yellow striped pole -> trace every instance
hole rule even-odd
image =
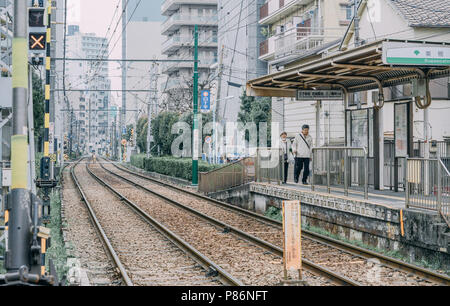
[[[46,73],[45,96],[45,117],[44,126],[45,130],[44,135],[44,156],[49,158],[50,148],[50,138],[49,140],[50,134],[50,89],[51,79],[50,81],[51,57],[51,15],[52,11],[51,0],[48,0],[48,5],[47,9],[48,15],[47,29],[46,38]]]
[[[9,222],[9,211],[7,210],[5,210],[4,218],[5,228],[5,232],[8,232]]]
[[[45,96],[45,109],[44,126],[45,130],[44,135],[44,156],[49,158],[50,154],[50,110],[51,80],[51,33],[52,35],[51,27],[52,1],[48,0],[47,5],[47,10],[48,16],[46,38],[46,65],[45,63],[46,71]],[[46,239],[41,238],[41,275],[45,275],[46,271],[45,265],[46,249]],[[47,216],[50,214],[49,199],[48,195],[49,191],[47,187],[44,190],[44,202],[43,212],[43,216]]]

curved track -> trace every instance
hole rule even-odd
[[[366,285],[450,285],[450,277],[430,270],[415,266],[381,254],[358,247],[321,235],[307,231],[303,231],[304,237],[303,248],[305,257],[332,270],[339,271],[349,278]],[[115,168],[108,166],[105,170],[116,176],[121,178],[138,187],[145,189],[149,192],[157,189],[159,196],[164,196],[173,201],[181,202],[186,206],[222,220],[226,219],[228,223],[234,225],[237,230],[252,231],[260,240],[268,242],[275,246],[282,245],[281,236],[282,223],[280,222],[204,196],[170,184],[160,181],[113,164]]]

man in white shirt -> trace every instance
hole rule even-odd
[[[309,133],[309,126],[305,124],[302,128],[302,132],[296,136],[293,145],[293,151],[295,158],[295,162],[294,177],[295,183],[298,183],[300,174],[303,168],[304,170],[303,172],[302,183],[307,186],[307,181],[309,174],[309,167],[311,159],[312,154],[313,140]]]

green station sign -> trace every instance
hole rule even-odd
[[[403,65],[426,66],[450,66],[450,46],[445,45],[425,44],[407,43],[385,42],[383,45],[383,63],[389,65]]]

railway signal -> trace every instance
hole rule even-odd
[[[45,9],[43,8],[29,8],[29,27],[45,27]]]
[[[45,44],[46,46],[46,34],[44,33],[30,33],[29,36],[29,47],[30,51],[42,51],[46,49]]]

